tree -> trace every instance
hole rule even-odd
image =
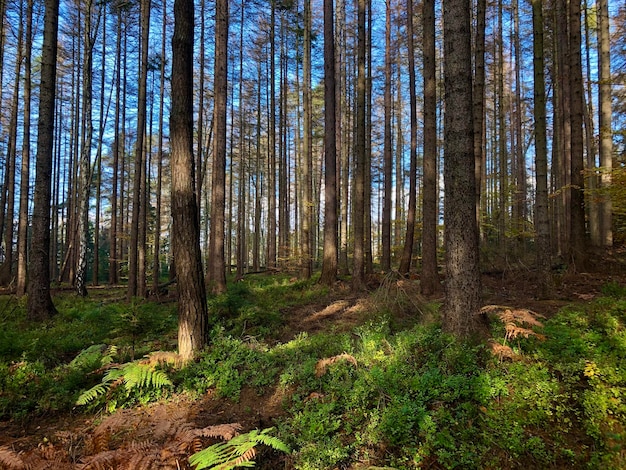
[[[586,250],[586,238],[583,169],[584,171],[583,146],[583,116],[584,110],[583,97],[581,42],[581,15],[580,0],[569,0],[569,59],[570,71],[569,75],[571,99],[571,212],[570,239],[570,258],[577,270],[584,269],[587,261]]]
[[[303,96],[304,130],[303,144],[304,148],[304,161],[302,176],[304,187],[304,199],[303,203],[301,252],[302,260],[301,273],[304,278],[310,278],[312,271],[312,237],[313,215],[313,197],[312,174],[313,170],[312,153],[312,119],[311,70],[311,0],[304,0],[304,44],[303,63],[304,85]]]
[[[199,238],[200,232],[195,191],[195,183],[193,145],[193,40],[194,6],[193,0],[175,0],[174,6],[175,28],[172,40],[172,104],[170,117],[172,192],[173,241],[174,259],[176,264],[179,320],[178,339],[179,353],[185,361],[190,359],[207,343],[207,316],[206,293],[203,276]]]
[[[608,0],[598,0],[598,29],[599,89],[599,143],[601,174],[601,187],[606,190],[611,184],[611,177],[613,150],[611,115],[612,117],[611,75]],[[602,201],[601,210],[601,241],[604,246],[609,247],[613,245],[612,221],[612,201],[608,196]]]
[[[22,147],[21,177],[20,186],[20,204],[18,228],[18,258],[16,292],[17,296],[20,297],[26,294],[27,284],[28,238],[28,206],[30,171],[30,138],[31,108],[31,91],[32,87],[31,78],[32,35],[33,17],[33,8],[34,0],[28,0],[27,4],[24,61],[25,72],[24,79],[24,131]]]
[[[325,106],[324,113],[325,124],[324,145],[324,199],[325,203],[324,212],[324,245],[322,270],[320,283],[331,286],[336,280],[338,260],[337,233],[338,229],[337,214],[337,167],[336,144],[336,95],[334,27],[333,0],[324,0],[324,102]]]
[[[445,206],[444,210],[446,267],[445,302],[443,310],[443,329],[463,338],[477,331],[477,313],[480,306],[480,279],[478,265],[478,238],[475,205],[475,186],[472,111],[472,85],[470,7],[468,0],[447,0],[444,4],[444,66],[445,104],[444,127],[444,166]]]
[[[225,200],[226,178],[226,147],[227,95],[228,91],[227,76],[228,54],[227,44],[228,40],[228,0],[217,0],[216,5],[215,52],[215,71],[214,76],[215,88],[214,121],[215,131],[213,161],[213,173],[211,211],[211,224],[209,254],[208,279],[211,291],[216,294],[226,291],[226,279],[224,249],[225,235]]]
[[[409,181],[409,198],[405,239],[399,270],[401,274],[408,275],[411,265],[414,241],[417,203],[417,101],[415,88],[416,78],[415,80],[414,38],[413,15],[413,0],[407,0],[407,26],[408,48],[409,85],[410,105],[410,158]]]
[[[437,156],[436,75],[435,52],[435,0],[424,0],[423,7],[423,40],[424,84],[424,157],[423,218],[422,262],[421,291],[423,295],[432,295],[440,289],[437,265],[437,238],[438,216],[437,175]]]
[[[546,118],[546,99],[544,69],[543,5],[541,0],[532,0],[533,36],[534,101],[534,114],[535,122],[534,127],[535,145],[536,151],[535,156],[536,180],[535,217],[536,243],[536,252],[537,268],[539,272],[538,292],[539,298],[545,298],[549,295],[550,283],[551,252],[550,247],[550,230],[548,206],[548,176]]]
[[[366,56],[366,0],[358,0],[357,41],[357,72],[355,142],[354,146],[355,160],[355,172],[353,210],[354,249],[353,258],[352,289],[356,291],[363,289],[365,285],[365,181],[366,170],[365,168],[366,160],[366,72],[365,68]]]
[[[146,179],[144,139],[146,124],[148,57],[148,47],[151,0],[140,0],[141,14],[141,52],[137,116],[137,133],[135,147],[133,189],[133,196],[132,217],[130,235],[128,298],[135,296],[145,297],[146,291],[145,255],[146,235]]]
[[[32,238],[28,288],[27,315],[30,320],[45,320],[57,313],[50,294],[50,211],[52,171],[52,162],[54,143],[54,118],[55,102],[59,0],[45,0],[44,31],[41,61],[41,71],[36,166],[33,213],[32,218]]]
[[[391,270],[391,233],[392,187],[392,170],[393,164],[392,151],[392,77],[391,23],[392,11],[391,0],[387,0],[386,4],[385,27],[385,61],[384,70],[385,76],[384,99],[384,138],[383,161],[384,193],[382,217],[382,252],[381,267],[383,271],[387,272]]]

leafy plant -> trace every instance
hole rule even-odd
[[[190,464],[198,470],[207,468],[211,469],[228,470],[238,467],[253,467],[255,463],[251,460],[256,456],[257,448],[261,444],[282,452],[290,453],[289,447],[279,439],[269,434],[274,428],[268,428],[261,431],[255,430],[249,432],[235,437],[226,442],[218,443],[204,449],[192,455],[189,459]]]
[[[142,391],[144,401],[151,392],[160,390],[167,386],[173,386],[172,382],[164,371],[157,369],[155,363],[150,361],[131,362],[123,364],[112,363],[112,361],[118,349],[114,346],[110,346],[104,353],[101,359],[102,368],[105,372],[100,383],[83,392],[76,401],[76,405],[81,406],[87,405],[106,395],[107,399],[107,409],[112,410],[117,407],[117,400],[108,400],[112,395],[112,391],[122,388],[125,393],[127,399],[133,390]]]

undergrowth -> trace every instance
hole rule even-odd
[[[376,292],[361,325],[347,332],[301,333],[288,342],[277,342],[276,333],[284,322],[283,314],[291,307],[318,301],[327,292],[313,283],[259,276],[231,285],[228,293],[210,300],[211,322],[210,344],[195,361],[183,367],[158,355],[143,357],[151,351],[171,348],[176,332],[173,308],[156,304],[128,304],[62,300],[59,316],[44,326],[26,323],[22,305],[11,299],[0,306],[0,416],[24,419],[32,414],[70,409],[79,398],[92,410],[127,407],[179,393],[200,397],[208,393],[237,402],[246,387],[258,393],[260,406],[267,395],[280,392],[284,413],[274,421],[276,440],[294,451],[284,461],[285,468],[317,470],[363,466],[388,466],[398,469],[429,468],[626,468],[626,362],[626,288],[616,284],[607,285],[600,299],[567,307],[549,320],[528,311],[504,309],[491,318],[493,341],[479,345],[463,343],[443,333],[431,307],[419,308],[429,321],[407,322],[411,301],[385,308],[384,295]],[[247,445],[261,435],[249,433],[235,458],[253,456]],[[119,346],[115,355],[111,354],[111,344]],[[234,447],[216,449],[230,453]],[[403,280],[402,293],[410,288]]]

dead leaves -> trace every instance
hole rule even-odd
[[[318,378],[326,374],[328,367],[333,364],[342,361],[346,361],[350,363],[356,367],[358,366],[357,361],[352,355],[345,353],[338,355],[327,358],[321,359],[316,363],[315,370],[315,376]]]
[[[504,324],[505,332],[505,336],[503,344],[497,342],[492,339],[489,343],[492,354],[501,360],[506,358],[512,360],[519,356],[505,342],[521,337],[527,338],[534,337],[541,341],[546,339],[545,335],[537,332],[531,328],[541,328],[544,326],[541,320],[546,319],[544,315],[525,309],[494,305],[488,305],[481,309],[480,314],[487,316],[491,320],[499,321]]]

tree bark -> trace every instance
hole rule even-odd
[[[178,341],[179,353],[184,360],[190,360],[207,343],[207,313],[206,294],[203,276],[199,238],[200,231],[197,213],[197,199],[195,193],[194,157],[193,152],[193,40],[194,6],[193,0],[175,0],[174,6],[175,28],[172,40],[172,105],[170,119],[172,183],[173,250],[176,264],[179,320]]]
[[[444,66],[445,88],[444,142],[445,226],[446,269],[445,300],[442,319],[444,330],[461,337],[467,337],[476,332],[478,327],[477,315],[480,305],[480,279],[478,265],[478,242],[475,203],[475,185],[472,112],[472,78],[471,55],[470,5],[468,0],[447,0],[444,4]]]
[[[319,282],[330,287],[336,280],[338,265],[338,246],[337,193],[336,117],[336,87],[333,0],[324,0],[324,97],[325,111],[324,120],[325,124],[324,145],[324,186],[324,242],[322,272]]]
[[[227,96],[228,89],[227,82],[227,64],[228,54],[227,50],[228,30],[228,0],[217,0],[216,7],[215,49],[216,50],[214,79],[215,85],[214,123],[215,127],[211,214],[211,220],[212,224],[210,234],[208,281],[211,292],[218,294],[226,291],[226,279],[224,251],[225,235],[225,201],[226,179],[226,140]]]
[[[423,227],[421,291],[423,295],[431,295],[440,290],[440,285],[437,264],[437,237],[438,215],[437,176],[437,134],[436,97],[435,30],[435,0],[424,0],[423,7],[423,39],[424,95],[424,116],[423,199]]]
[[[27,316],[30,320],[45,320],[53,316],[56,312],[50,293],[50,211],[52,171],[52,162],[54,143],[54,122],[56,77],[59,0],[45,0],[44,33],[41,60],[41,72],[36,167],[33,214],[32,219],[32,239],[28,289]]]

